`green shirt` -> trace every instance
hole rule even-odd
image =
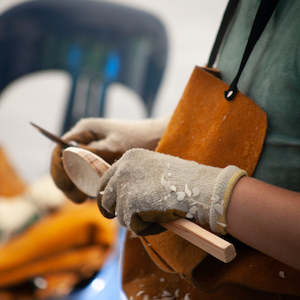
[[[243,72],[238,85],[240,91],[252,99],[268,114],[268,132],[263,152],[254,176],[266,182],[300,192],[300,0],[281,0],[251,55]],[[223,80],[229,84],[233,79],[238,69],[254,18],[260,2],[256,0],[241,0],[236,13],[225,39],[220,55],[217,67],[221,70]]]

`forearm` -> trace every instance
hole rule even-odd
[[[227,231],[233,236],[252,247],[278,260],[296,268],[300,270],[300,261],[299,257],[300,249],[300,193],[298,193],[277,187],[249,177],[244,177],[238,182],[233,191],[227,212],[227,220],[228,226]]]

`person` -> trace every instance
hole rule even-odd
[[[262,154],[254,174],[251,178],[242,170],[235,166],[220,168],[211,167],[153,151],[168,123],[168,118],[132,121],[101,119],[83,119],[63,137],[82,142],[95,149],[109,162],[115,161],[112,166],[101,179],[101,187],[98,202],[101,213],[107,217],[117,217],[120,223],[140,235],[158,233],[163,229],[156,223],[169,221],[181,217],[186,217],[206,226],[218,234],[228,233],[242,242],[275,259],[300,271],[300,223],[300,129],[299,50],[300,3],[296,1],[280,1],[275,12],[252,53],[239,82],[239,90],[257,103],[268,114],[268,130]],[[241,57],[240,45],[246,42],[260,1],[241,1],[222,47],[217,67],[221,72],[223,80],[229,84],[236,73]],[[59,187],[64,190],[70,198],[80,202],[82,198],[71,184],[66,190],[67,178],[62,176],[57,161],[61,150],[57,148],[53,155],[52,171],[53,177]]]

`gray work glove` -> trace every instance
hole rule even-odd
[[[154,150],[156,147],[162,135],[165,130],[169,120],[169,117],[158,119],[131,120],[96,118],[89,118],[83,119],[76,124],[68,133],[64,135],[64,138],[68,138],[72,136],[76,136],[88,132],[92,132],[94,136],[94,140],[91,140],[87,146],[97,149],[99,152],[104,151],[123,153],[132,148],[142,148],[150,150]]]
[[[212,231],[226,234],[226,208],[235,184],[246,172],[234,166],[229,166],[223,169],[202,165],[192,161],[185,160],[172,156],[142,149],[132,149],[124,154],[120,160],[113,164],[107,172],[101,177],[98,201],[98,206],[103,215],[107,217],[117,216],[120,224],[127,227],[139,235],[146,235],[160,232],[164,230],[158,223],[168,222],[180,218],[187,218],[202,225],[209,225]]]
[[[169,117],[159,119],[148,119],[136,121],[128,120],[121,120],[98,118],[91,118],[83,119],[76,124],[72,129],[62,137],[67,141],[72,141],[76,142],[82,147],[91,151],[99,156],[106,161],[111,164],[122,156],[129,149],[138,147],[152,150],[156,147],[168,123]],[[62,148],[59,144],[52,152],[51,167],[51,175],[58,188],[63,191],[68,198],[77,203],[85,201],[87,196],[76,188],[67,175],[64,170],[61,159],[62,155]]]

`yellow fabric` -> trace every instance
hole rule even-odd
[[[0,145],[0,196],[7,197],[12,197],[22,193],[25,191],[26,185],[22,179],[17,175],[17,173],[14,168],[10,162],[4,149]]]
[[[37,222],[22,234],[18,235],[0,248],[0,287],[14,281],[14,275],[10,281],[8,274],[14,273],[21,279],[26,279],[26,271],[23,277],[18,275],[18,270],[25,265],[29,265],[39,261],[43,264],[43,260],[68,251],[73,251],[73,248],[79,249],[83,247],[94,245],[99,245],[100,252],[106,249],[113,244],[116,237],[116,225],[99,214],[97,206],[95,202],[88,202],[79,206],[68,202],[61,210],[48,216]],[[28,273],[32,271],[28,269]]]
[[[58,296],[70,292],[75,285],[82,280],[87,279],[99,270],[114,246],[117,236],[117,223],[112,220],[108,220],[100,214],[95,201],[90,200],[81,205],[77,205],[67,201],[65,205],[58,210],[39,220],[23,232],[17,235],[4,244],[0,246],[0,299],[32,299]],[[9,195],[17,195],[23,190],[21,181],[6,158],[3,154],[0,158],[0,165],[6,167],[9,172],[5,172],[5,168],[1,170],[2,177],[0,183],[0,192],[3,184],[9,184]],[[47,289],[34,289],[29,292],[19,287],[29,282],[36,277],[43,277],[47,282]],[[4,178],[5,173],[9,175]]]
[[[114,246],[117,234],[117,226],[116,222],[106,219],[99,214],[97,206],[95,202],[87,202],[81,205],[78,205],[68,202],[62,209],[38,221],[23,233],[10,240],[9,242],[0,247],[0,291],[27,281],[35,277],[41,276],[46,279],[54,274],[60,276],[67,271],[67,278],[71,272],[76,276],[75,282],[71,281],[69,289],[81,280],[90,276],[99,270]],[[48,295],[44,290],[43,295],[51,296],[51,290]]]

